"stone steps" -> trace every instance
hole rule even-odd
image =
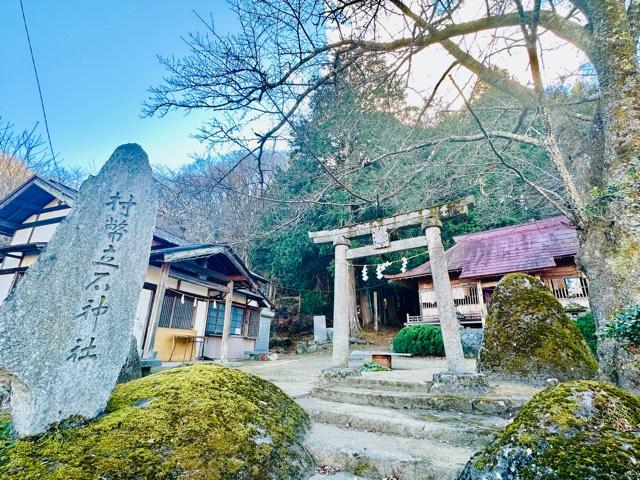
[[[343,472],[337,476],[327,476],[317,475],[313,478],[358,478],[383,479],[392,476],[400,480],[442,480],[455,479],[476,449],[446,444],[423,438],[419,439],[408,437],[341,428],[333,425],[314,422],[304,445],[318,465],[330,465],[351,473],[354,477],[350,477]]]
[[[333,402],[309,397],[297,400],[315,422],[332,424],[338,427],[399,436],[407,438],[427,439],[445,444],[480,449],[491,441],[498,430],[505,426],[508,422],[500,417],[433,411],[409,410],[395,410],[378,407]]]
[[[427,393],[431,387],[431,382],[425,381],[417,381],[413,382],[374,378],[364,376],[358,377],[346,378],[331,384],[340,386],[358,388],[363,387],[369,389],[388,391],[393,391],[418,392]]]
[[[311,393],[313,397],[334,402],[390,408],[444,411],[483,415],[500,416],[508,418],[512,416],[527,402],[528,398],[513,397],[505,398],[488,396],[480,397],[465,397],[446,395],[427,394],[413,391],[396,391],[382,390],[359,387],[336,385],[322,385],[314,388]]]

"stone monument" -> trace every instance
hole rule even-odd
[[[314,340],[318,342],[322,342],[327,341],[327,336],[326,317],[323,315],[313,316],[314,334]]]
[[[117,148],[98,175],[85,181],[80,190],[71,213],[59,225],[50,242],[13,293],[0,307],[0,381],[10,383],[10,408],[14,428],[20,436],[41,433],[49,425],[77,414],[90,419],[103,410],[130,349],[136,308],[146,272],[158,205],[157,195],[147,156],[140,146],[128,143]]]

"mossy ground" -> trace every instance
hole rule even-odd
[[[364,372],[374,372],[391,371],[391,369],[387,367],[380,365],[377,363],[371,361],[366,363],[359,368],[359,371]]]
[[[298,444],[308,424],[308,418],[302,409],[274,385],[259,378],[236,370],[210,365],[196,365],[167,371],[117,386],[109,401],[105,415],[83,425],[54,428],[39,437],[19,440],[0,451],[0,478],[8,480],[145,480],[186,479],[193,480],[296,479],[311,467],[310,459]]]
[[[482,371],[507,377],[543,381],[551,376],[561,380],[584,379],[593,378],[597,370],[597,361],[587,346],[580,332],[572,321],[567,317],[558,301],[542,282],[531,276],[523,274],[511,274],[504,277],[494,292],[484,332],[483,346],[479,358],[479,366]]]
[[[542,391],[526,404],[511,424],[504,429],[493,444],[473,457],[461,477],[465,479],[488,478],[516,478],[522,480],[539,480],[554,479],[579,480],[640,479],[640,399],[611,385],[592,381],[573,381]],[[515,472],[510,470],[515,465]]]

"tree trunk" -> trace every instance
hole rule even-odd
[[[355,271],[353,266],[349,266],[348,277],[348,283],[347,287],[350,291],[349,296],[350,301],[348,306],[349,318],[350,333],[352,336],[358,334],[361,328],[358,317],[357,310],[356,284],[355,279]]]
[[[594,193],[589,210],[585,212],[588,219],[581,233],[581,247],[577,260],[590,280],[590,296],[592,308],[599,327],[604,326],[616,312],[630,305],[640,303],[640,163],[637,158],[640,153],[640,80],[636,55],[636,41],[630,30],[623,3],[616,0],[599,0],[595,2],[582,2],[594,33],[590,54],[597,72],[601,92],[600,111],[602,126],[602,150],[594,155],[591,166],[590,190]],[[599,350],[602,377],[628,390],[640,392],[640,358],[623,350],[615,341],[600,341]]]
[[[359,295],[360,313],[361,313],[362,325],[365,326],[370,325],[372,321],[370,292],[368,288],[367,288],[360,291]]]
[[[603,327],[617,311],[627,306],[640,302],[640,245],[637,238],[622,232],[620,226],[615,227],[615,233],[611,231],[611,224],[602,221],[592,223],[582,235],[583,241],[578,260],[590,281],[589,294],[591,306],[599,328]],[[600,361],[600,372],[602,378],[635,393],[640,393],[640,358],[622,348],[614,341],[599,339],[598,354]]]

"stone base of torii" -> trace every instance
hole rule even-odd
[[[349,271],[353,269],[348,260],[422,247],[428,248],[438,312],[445,350],[448,373],[457,374],[462,378],[471,373],[465,364],[446,258],[441,239],[441,220],[466,214],[473,203],[472,196],[459,201],[372,221],[326,231],[309,232],[309,237],[316,243],[332,243],[335,252],[334,303],[333,328],[333,368],[344,368],[348,367],[350,324],[350,305],[355,304],[355,289],[348,284],[355,278]],[[389,231],[394,231],[421,224],[425,236],[393,241],[389,240]],[[373,245],[350,249],[350,239],[367,235],[372,235]]]

